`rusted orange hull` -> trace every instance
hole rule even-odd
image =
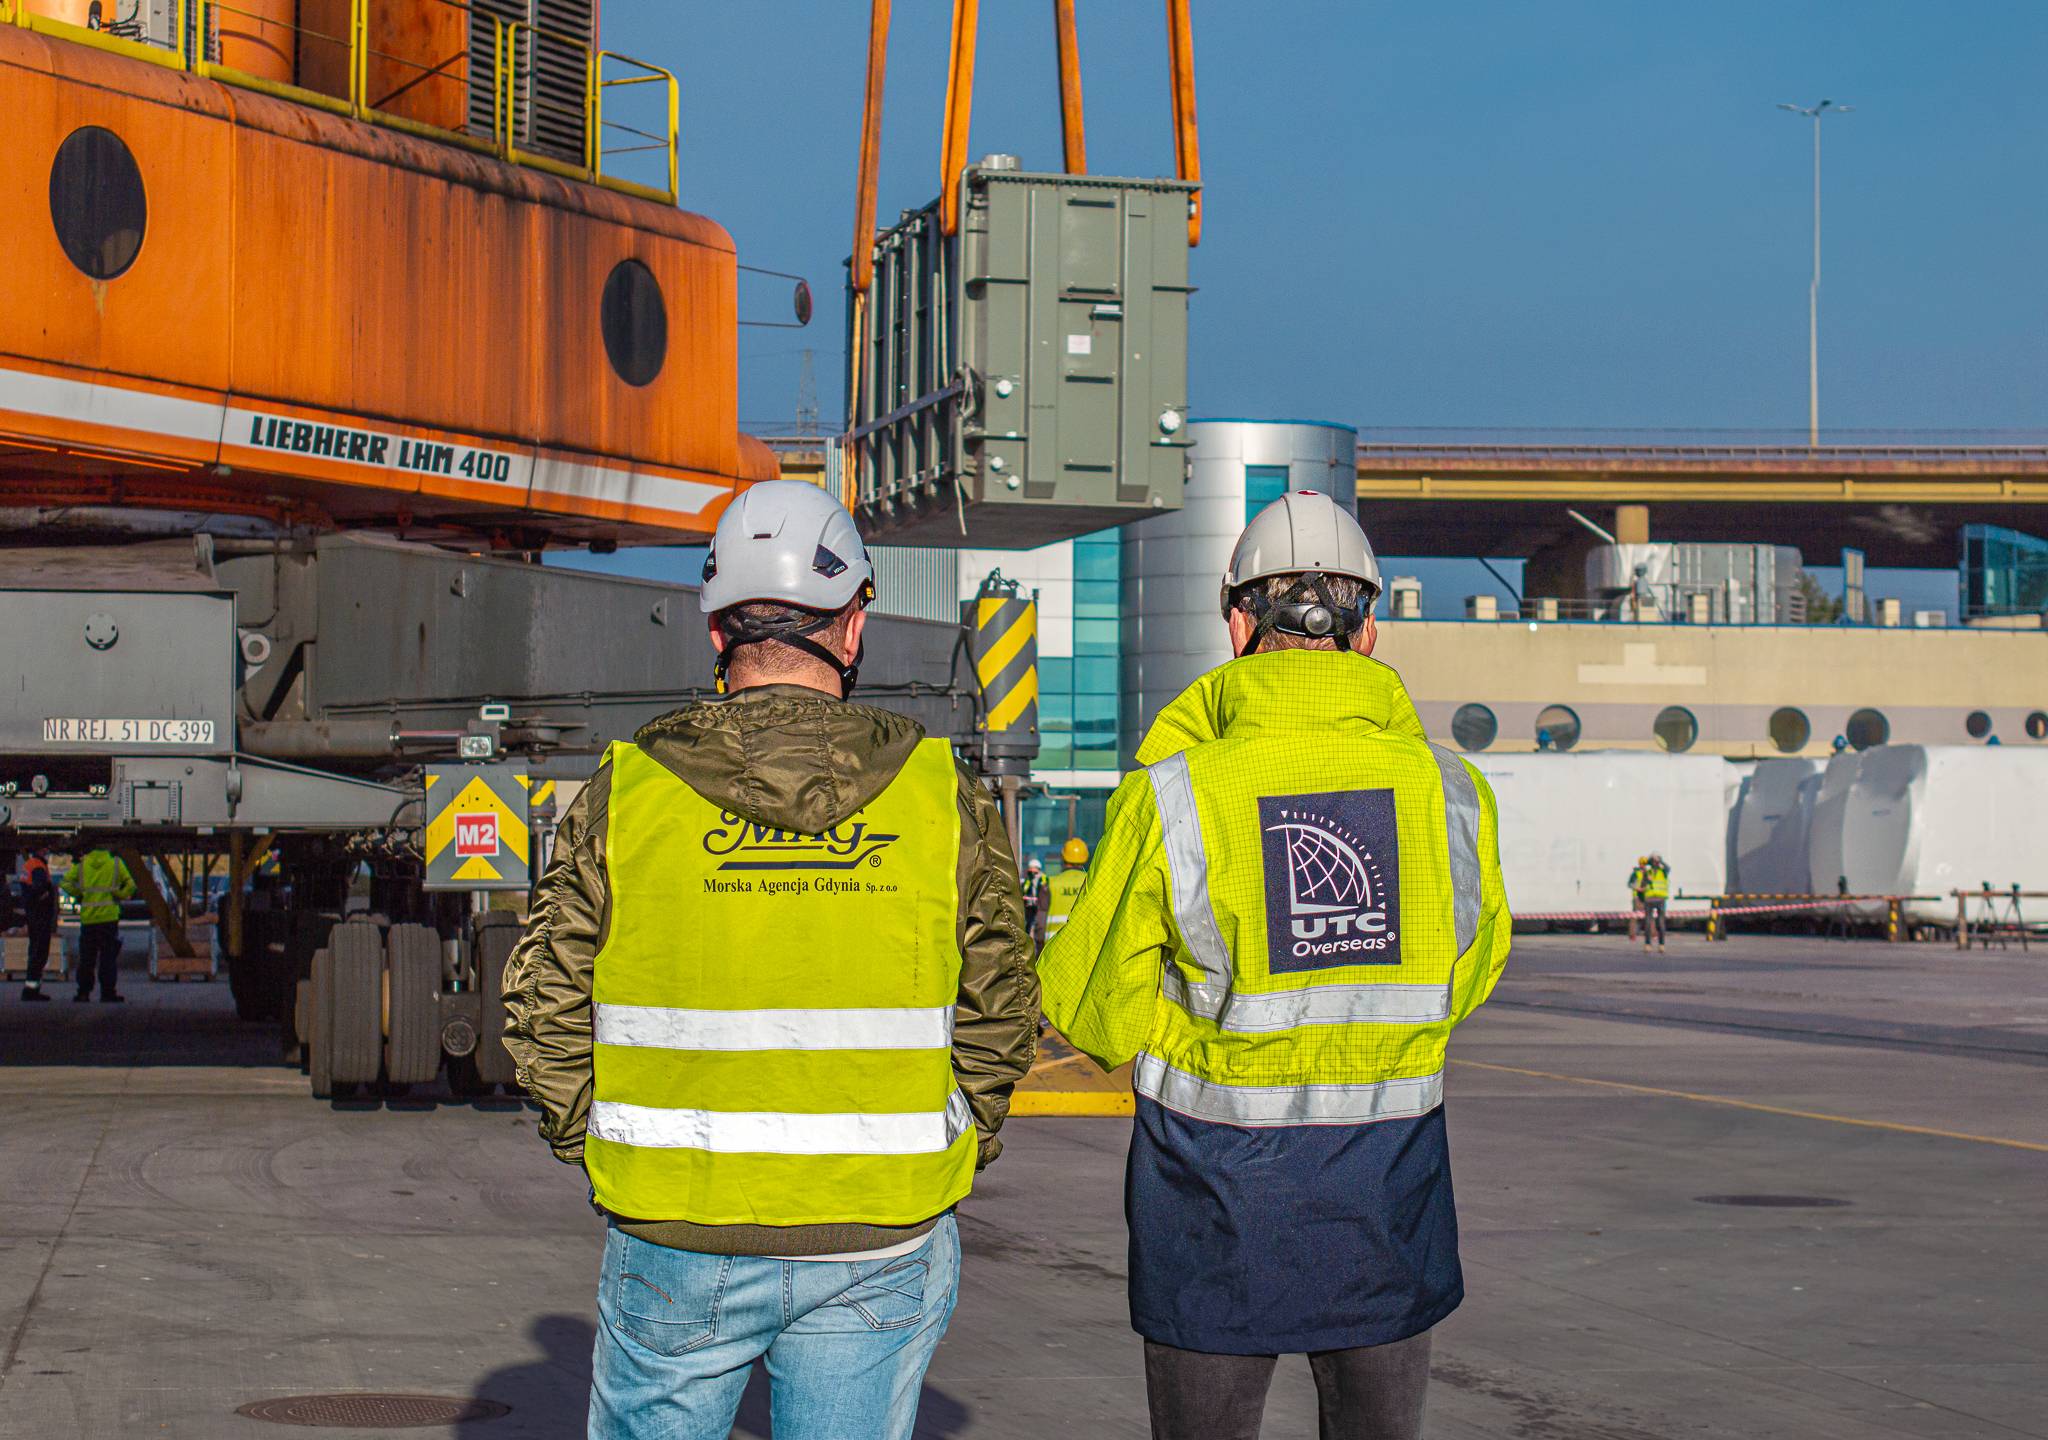
[[[11,142],[0,149],[0,203],[15,219],[0,274],[0,505],[159,502],[344,525],[577,540],[671,541],[707,531],[736,485],[775,475],[773,454],[737,429],[735,249],[725,231],[699,216],[25,30],[0,26],[0,94]],[[92,280],[67,258],[49,211],[52,162],[60,143],[82,125],[110,129],[131,149],[148,197],[147,233],[132,266],[112,280]],[[631,258],[648,267],[666,310],[666,347],[653,380],[629,385],[608,360],[599,303],[614,267]]]

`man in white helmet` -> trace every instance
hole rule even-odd
[[[1144,1343],[1155,1440],[1252,1440],[1278,1354],[1308,1353],[1318,1386],[1323,1440],[1411,1440],[1420,1435],[1432,1329],[1463,1297],[1442,1098],[1447,1035],[1490,993],[1508,955],[1509,927],[1497,856],[1495,803],[1485,780],[1457,755],[1429,743],[1396,673],[1372,658],[1380,569],[1351,511],[1320,492],[1290,492],[1246,526],[1222,585],[1222,611],[1237,658],[1204,676],[1161,712],[1112,800],[1085,890],[1038,964],[1050,1022],[1105,1068],[1135,1061],[1136,1118],[1127,1176],[1132,1317]]]
[[[775,1435],[816,1440],[911,1435],[922,1377],[954,1308],[961,1252],[951,1209],[997,1152],[1011,1088],[1032,1062],[1038,1020],[1032,946],[1013,854],[994,798],[911,719],[847,700],[858,666],[873,569],[849,515],[821,489],[777,481],[743,491],[718,522],[700,595],[726,696],[669,713],[617,745],[566,815],[526,933],[507,966],[508,1043],[557,1157],[584,1170],[607,1226],[588,1434],[597,1439],[724,1440],[755,1361],[766,1357]]]

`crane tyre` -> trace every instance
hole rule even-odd
[[[393,925],[387,936],[389,1001],[384,1040],[384,1067],[387,1080],[395,1085],[424,1084],[436,1079],[442,1058],[438,1002],[442,960],[439,935],[429,927],[416,924]]]
[[[473,950],[480,1007],[478,1042],[475,1052],[477,1081],[484,1087],[516,1084],[516,1065],[503,1044],[507,1017],[503,1002],[503,980],[506,963],[522,931],[517,917],[507,912],[485,912],[475,918]]]
[[[307,992],[305,1041],[308,1073],[312,1095],[318,1099],[331,1099],[333,1094],[332,1065],[333,969],[331,952],[323,948],[313,954]]]
[[[354,922],[337,926],[330,935],[328,949],[332,964],[331,1077],[336,1084],[362,1084],[377,1081],[383,1060],[382,1012],[385,953],[382,931],[375,925]]]

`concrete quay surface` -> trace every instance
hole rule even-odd
[[[1743,936],[1718,946],[1684,935],[1656,959],[1616,937],[1522,937],[1498,996],[1454,1041],[1449,1108],[1469,1298],[1438,1331],[1427,1433],[1443,1440],[1648,1440],[2048,1436],[2048,954]],[[233,1413],[250,1400],[312,1392],[377,1391],[487,1397],[511,1408],[504,1417],[409,1433],[495,1440],[581,1435],[600,1235],[578,1175],[552,1162],[518,1102],[413,1098],[317,1104],[266,1028],[237,1024],[223,985],[158,985],[131,973],[128,1006],[0,1002],[0,1436],[55,1440],[118,1436],[249,1437],[282,1431]],[[928,1383],[918,1434],[931,1437],[1145,1436],[1141,1346],[1127,1326],[1121,1183],[1127,1119],[1032,1118],[1011,1123],[1006,1153],[962,1208],[964,1296]],[[1287,1360],[1272,1387],[1267,1436],[1314,1435],[1314,1396],[1303,1361]],[[734,1434],[767,1436],[765,1390],[754,1388]]]

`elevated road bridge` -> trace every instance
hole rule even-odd
[[[2036,531],[2048,526],[2048,441],[2025,443],[1948,443],[1910,439],[1838,444],[1527,442],[1452,443],[1368,438],[1358,446],[1358,499],[1378,549],[1396,555],[1529,557],[1575,541],[1584,533],[1566,510],[1608,510],[1621,505],[1647,505],[1651,537],[1660,541],[1751,541],[1789,544],[1821,562],[1846,545],[1863,549],[1873,565],[1938,566],[1955,562],[1960,527],[1980,522]]]

